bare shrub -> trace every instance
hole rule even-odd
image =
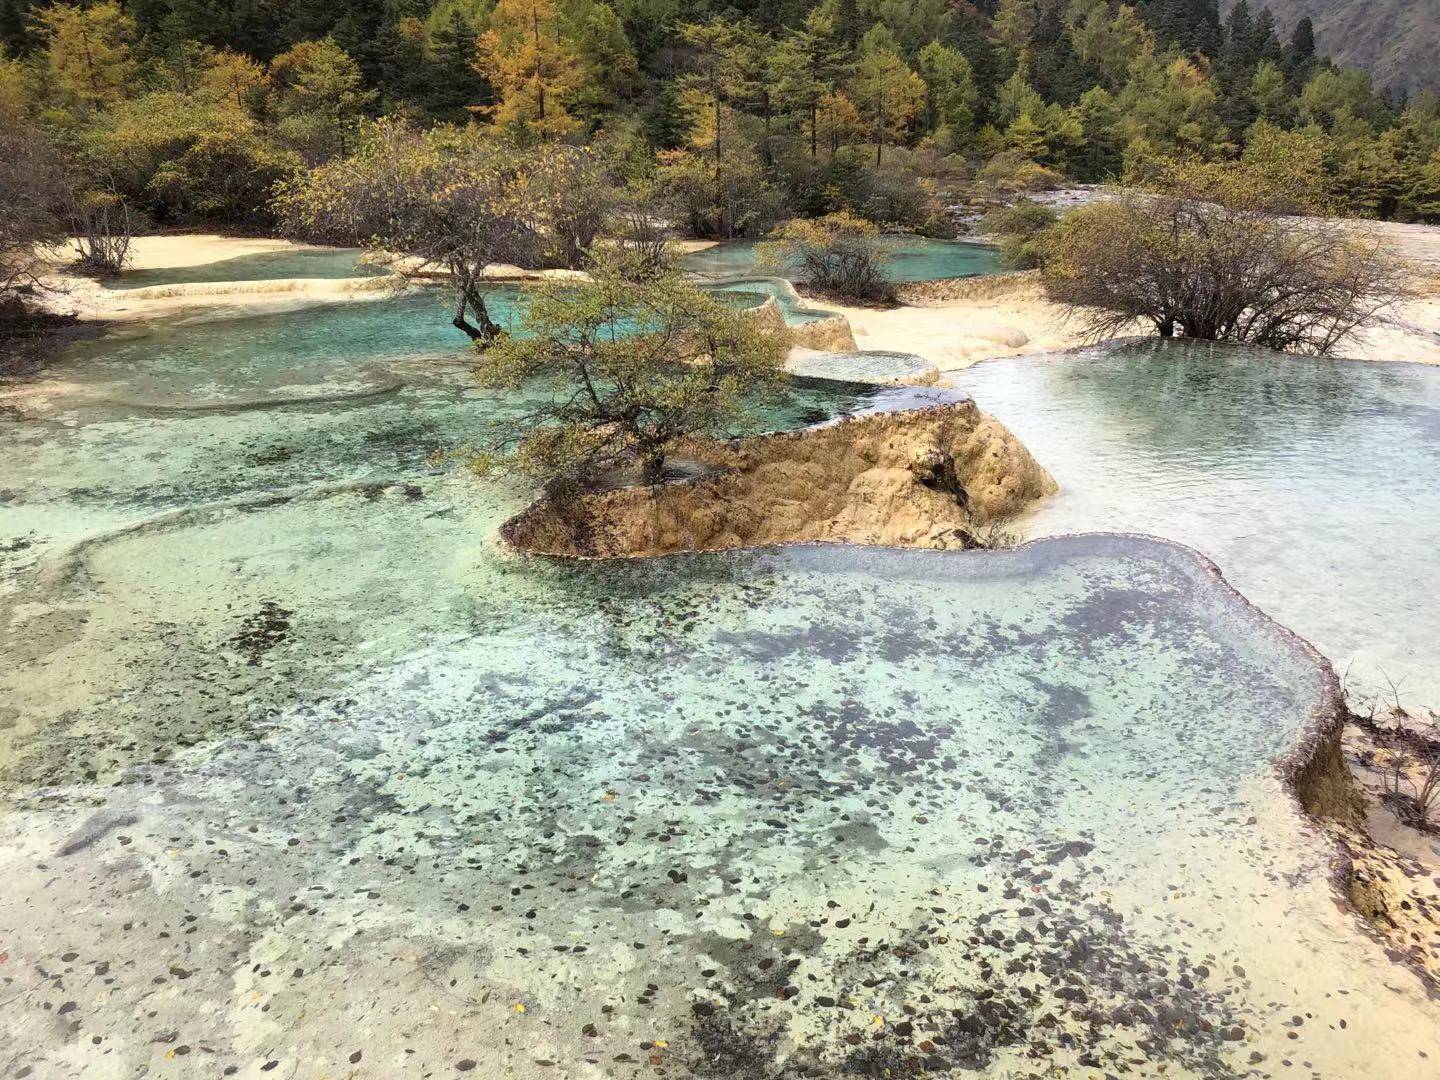
[[[613,244],[623,257],[622,261],[639,280],[651,279],[663,273],[671,265],[670,231],[664,207],[652,183],[637,181],[628,185],[617,194],[612,216]]]
[[[1421,830],[1440,831],[1440,713],[1431,708],[1412,712],[1402,704],[1398,686],[1390,681],[1387,693],[1374,694],[1350,705],[1352,720],[1369,733],[1377,748],[1373,764],[1380,779],[1384,801],[1402,821]]]
[[[64,189],[64,170],[52,146],[36,131],[17,125],[0,125],[0,238],[0,315],[8,316],[24,310],[18,294],[21,289],[33,284],[43,259],[63,244],[65,231],[59,196]]]
[[[972,527],[971,534],[976,546],[986,550],[1007,550],[1017,548],[1024,543],[1023,531],[1015,527],[1011,522],[1003,520],[993,520]]]
[[[1440,809],[1440,714],[1428,712],[1429,736],[1424,747],[1403,746],[1398,750],[1392,750],[1392,764],[1387,773],[1387,796],[1402,809],[1402,816],[1427,829],[1440,828],[1440,819],[1435,815]]]
[[[894,287],[884,274],[888,258],[881,246],[878,230],[874,224],[846,212],[836,212],[817,219],[794,219],[775,231],[761,249],[760,264],[794,274],[814,291],[845,300],[873,303],[893,302]]]
[[[133,233],[133,223],[130,208],[122,198],[111,193],[91,190],[77,193],[71,200],[70,215],[73,231],[72,244],[77,252],[79,265],[89,271],[101,274],[117,274],[123,270],[128,260]]]
[[[1166,167],[1147,191],[1120,191],[1114,199],[1076,210],[1051,231],[1046,245],[1044,279],[1049,297],[1070,309],[1088,336],[1096,340],[1124,333],[1136,322],[1149,322],[1160,335],[1241,342],[1278,350],[1322,355],[1407,296],[1406,267],[1379,239],[1330,219],[1289,217],[1283,212],[1294,200],[1270,178],[1236,162],[1219,165],[1191,163]]]

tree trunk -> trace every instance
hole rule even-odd
[[[451,324],[469,336],[472,342],[487,343],[502,335],[504,331],[489,317],[483,298],[463,292]],[[475,312],[477,325],[472,324],[466,317],[467,307]]]
[[[763,145],[762,159],[767,170],[772,170],[774,164],[771,149],[771,97],[768,89],[762,89]]]
[[[663,449],[658,447],[647,447],[641,450],[641,472],[643,482],[647,485],[659,484],[663,479],[664,475],[665,456]]]
[[[875,166],[879,167],[881,162],[885,124],[884,95],[877,95],[876,104],[877,115],[876,136],[876,151]]]
[[[720,92],[718,88],[714,90],[714,122],[715,126],[714,145],[714,157],[715,175],[718,185],[721,163],[721,135],[722,113],[722,101]]]

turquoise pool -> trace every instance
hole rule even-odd
[[[1043,360],[998,360],[980,364],[951,378],[1012,429],[1056,477],[1062,492],[1025,523],[1030,536],[1099,529],[1151,533],[1192,545],[1218,561],[1230,581],[1263,609],[1316,644],[1361,692],[1387,691],[1392,680],[1412,707],[1440,702],[1440,621],[1435,608],[1440,556],[1440,367],[1297,358],[1237,347],[1178,342],[1091,350]]]
[[[482,441],[527,398],[475,391],[456,343],[421,296],[221,320],[192,317],[81,345],[0,400],[0,620],[1,917],[7,998],[0,1016],[0,1062],[39,1076],[124,1076],[198,1067],[222,1075],[489,1073],[529,1077],[953,1075],[1239,1077],[1263,1072],[1412,1079],[1440,1056],[1432,1002],[1335,901],[1331,843],[1299,813],[1274,770],[1331,689],[1312,654],[1224,583],[1200,556],[1159,539],[1067,536],[1008,552],[944,553],[819,546],[578,566],[518,558],[495,545],[494,528],[534,495],[520,483],[477,480],[446,452]],[[1407,478],[1433,461],[1435,384],[1411,368],[1265,367],[1238,355],[1154,351],[971,369],[969,388],[1028,442],[1069,492],[1037,515],[1032,532],[1122,527],[1216,541],[1229,579],[1296,623],[1347,594],[1358,634],[1434,564],[1424,546],[1434,495]],[[757,423],[787,427],[917,396],[807,383],[769,404]],[[1362,512],[1388,529],[1385,559],[1361,566]],[[1430,649],[1425,628],[1377,641]],[[1321,514],[1328,528],[1304,542],[1300,523]]]
[[[886,274],[894,282],[914,282],[996,273],[1000,268],[998,251],[990,246],[972,242],[939,240],[921,237],[895,237],[886,239],[885,247],[890,259]],[[694,272],[716,278],[754,276],[757,272],[757,248],[760,241],[740,240],[723,242],[682,257],[682,265]]]

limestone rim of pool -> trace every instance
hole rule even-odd
[[[85,572],[85,558],[93,549],[147,532],[192,524],[232,512],[260,510],[296,502],[315,502],[338,496],[354,494],[376,497],[392,492],[407,492],[415,486],[409,478],[391,477],[329,484],[291,486],[279,490],[171,509],[85,536],[42,558],[28,573],[45,585],[60,586],[74,582]]]
[[[1154,335],[1138,334],[1103,339],[1096,341],[1038,353],[1025,353],[987,357],[976,361],[961,371],[946,374],[960,374],[984,366],[992,366],[1015,362],[1039,362],[1082,355],[1100,348],[1124,349],[1144,345],[1164,346],[1167,340]],[[1383,367],[1413,368],[1425,371],[1433,371],[1435,364],[1423,361],[1397,359],[1380,361],[1363,357],[1336,355],[1320,355],[1264,350],[1278,360],[1314,363],[1341,363]],[[1236,351],[1253,351],[1257,346],[1235,341],[1215,341],[1178,337],[1172,340],[1176,344],[1201,344],[1208,348]]]
[[[1377,947],[1385,948],[1392,961],[1410,969],[1433,999],[1440,1000],[1440,980],[1417,951],[1395,951],[1374,912],[1385,910],[1386,882],[1374,868],[1387,866],[1386,847],[1364,828],[1364,800],[1344,758],[1342,741],[1349,712],[1342,683],[1331,662],[1305,638],[1266,613],[1227,580],[1221,567],[1199,550],[1168,538],[1137,532],[1083,532],[1034,538],[1010,549],[947,551],[950,556],[1004,560],[1017,552],[1059,548],[1088,543],[1115,544],[1143,543],[1157,545],[1192,561],[1207,578],[1307,659],[1317,676],[1318,698],[1288,751],[1270,762],[1273,770],[1304,817],[1325,836],[1331,852],[1329,880],[1338,903]],[[609,555],[529,550],[519,540],[515,524],[546,501],[542,498],[504,523],[497,529],[496,542],[514,558],[564,563],[603,562],[635,562],[739,550],[776,551],[792,548],[844,548],[905,551],[922,550],[912,545],[804,539],[742,547],[694,548]],[[827,427],[861,423],[875,415],[868,413],[829,421]],[[802,439],[815,432],[813,427],[778,434],[773,438]],[[705,476],[667,482],[667,489],[704,483]],[[903,412],[907,415],[954,407],[951,402]],[[1405,903],[1403,885],[1391,885],[1397,905]]]
[[[139,413],[176,414],[226,414],[302,405],[362,403],[392,397],[405,389],[407,385],[402,379],[380,375],[370,385],[358,390],[330,392],[310,395],[288,395],[227,400],[213,403],[168,403],[146,402],[116,397],[99,398],[101,403],[126,408]]]
[[[1431,997],[1440,1002],[1440,964],[1403,936],[1403,928],[1391,921],[1398,940],[1387,938],[1382,928],[1387,906],[1415,909],[1412,899],[1420,896],[1400,883],[1387,886],[1385,878],[1413,877],[1404,857],[1371,834],[1365,823],[1365,798],[1343,757],[1343,736],[1351,711],[1332,665],[1309,641],[1266,614],[1265,618],[1304,646],[1307,653],[1318,659],[1332,678],[1337,678],[1333,745],[1306,738],[1276,764],[1305,811],[1323,827],[1336,851],[1331,877],[1341,903],[1358,918],[1368,936],[1389,951],[1402,951],[1404,958],[1391,958],[1415,972]],[[970,367],[1020,361],[1037,361],[1082,356],[1099,348],[1164,347],[1164,340],[1147,335],[1105,340],[1041,354],[988,357]],[[1408,368],[1433,372],[1434,363],[1399,359],[1380,361],[1368,357],[1272,352],[1276,360]],[[1204,342],[1207,347],[1241,352],[1252,347],[1234,341]],[[1029,544],[1078,534],[1036,536]],[[1200,551],[1186,548],[1208,563],[1215,564]],[[1320,809],[1313,808],[1307,800],[1313,798]],[[1246,597],[1244,602],[1264,613]],[[1244,597],[1226,581],[1227,587]]]

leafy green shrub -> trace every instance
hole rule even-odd
[[[667,457],[683,442],[728,434],[748,420],[747,403],[783,382],[784,342],[746,314],[724,304],[674,270],[651,273],[642,280],[621,260],[600,260],[584,283],[547,280],[530,287],[520,307],[520,334],[491,342],[477,359],[476,374],[482,385],[503,389],[542,384],[553,392],[526,417],[518,414],[489,451],[477,455],[474,465],[480,471],[504,467],[558,488],[585,483],[612,469],[636,469],[645,484],[663,480]]]
[[[976,179],[983,186],[1001,194],[1013,194],[1049,190],[1059,187],[1063,181],[1061,174],[1024,156],[1006,151],[995,155],[978,173]]]

